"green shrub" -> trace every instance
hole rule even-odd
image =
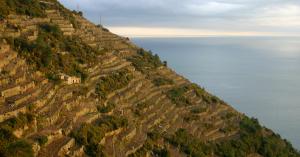
[[[142,110],[143,110],[151,105],[152,104],[150,104],[147,102],[142,102],[144,103],[140,103],[136,104],[136,108],[135,106],[134,111],[135,115],[140,116],[142,115]]]
[[[185,153],[189,156],[194,157],[204,157],[208,156],[212,154],[212,149],[209,144],[206,144],[197,139],[192,137],[185,129],[180,129],[176,131],[175,134],[168,138],[167,139],[170,143],[179,148],[180,148],[181,151]]]
[[[34,157],[34,156],[33,152],[32,147],[27,141],[23,140],[20,140],[16,141],[12,143],[11,143],[5,148],[4,157]]]
[[[207,111],[207,109],[203,107],[197,107],[190,110],[190,112],[194,114],[197,114],[202,113]]]
[[[13,131],[17,129],[22,128],[30,123],[34,120],[34,116],[31,114],[24,114],[20,113],[17,117],[14,117],[7,120],[1,123],[0,124],[0,156],[7,157],[18,157],[22,156],[27,157],[33,157],[33,153],[31,145],[26,141],[21,139],[18,139],[13,133]]]
[[[39,136],[34,139],[39,143],[40,147],[41,146],[45,145],[48,141],[48,140],[47,136],[42,136],[44,135],[40,136]]]
[[[122,127],[124,127],[128,125],[127,119],[123,117],[108,116],[104,116],[93,124],[83,124],[78,130],[74,131],[72,131],[71,136],[75,139],[77,144],[85,146],[85,152],[90,156],[95,157],[99,157],[104,156],[103,152],[103,148],[100,144],[100,142],[103,138],[104,137],[106,132],[112,131]]]
[[[102,28],[103,31],[108,32],[109,32],[109,29],[105,28]]]
[[[108,76],[101,78],[100,79],[98,82],[96,86],[95,93],[101,98],[106,98],[106,97],[109,93],[118,89],[120,89],[124,87],[132,80],[133,76],[126,70],[120,70],[122,71],[115,72]]]
[[[99,142],[104,137],[105,131],[106,130],[102,130],[99,126],[95,126],[90,124],[83,124],[79,130],[77,131],[72,132],[72,135],[75,139],[77,143],[82,145],[95,144]]]
[[[165,85],[169,85],[174,84],[174,81],[170,79],[161,77],[157,78],[155,78],[152,82],[155,84],[153,85],[160,86]]]
[[[16,117],[14,117],[7,120],[1,123],[0,124],[1,127],[3,127],[7,128],[11,130],[15,130],[21,128],[22,128],[26,125],[30,123],[34,120],[34,115],[28,113],[26,114],[21,113]]]
[[[33,151],[31,146],[27,141],[16,138],[13,134],[11,129],[6,128],[6,126],[0,125],[0,156],[3,157],[18,157],[22,156],[27,157],[33,157]]]
[[[152,151],[154,156],[159,157],[171,157],[169,151],[168,150],[164,148],[154,147]]]
[[[127,59],[132,62],[136,69],[146,74],[149,73],[149,70],[153,70],[161,66],[163,66],[163,64],[160,59],[158,55],[157,54],[153,55],[151,51],[149,52],[146,51],[142,49],[140,49],[139,51],[138,49],[138,54],[130,57]]]
[[[67,9],[62,5],[60,5],[59,10],[61,14],[65,19],[69,20],[75,29],[78,29],[79,27],[79,23],[78,23],[73,15],[74,13],[78,15],[82,16],[82,12],[80,10],[79,12],[75,11],[71,11]]]
[[[191,89],[193,89],[197,96],[202,98],[204,101],[205,102],[208,104],[213,104],[222,103],[226,104],[217,97],[213,95],[212,95],[205,91],[205,89],[200,87],[196,84],[192,84],[188,87]]]
[[[147,133],[147,137],[154,141],[155,141],[161,138],[162,137],[160,133],[154,130],[154,131],[149,132]]]
[[[184,117],[184,119],[187,123],[188,122],[199,120],[200,117],[198,115],[190,114],[192,115],[188,115]]]
[[[166,147],[159,144],[157,144],[157,141],[162,138],[162,137],[159,132],[154,131],[147,133],[147,139],[143,145],[143,146],[133,153],[128,155],[130,156],[128,157],[136,157],[147,156],[147,153],[149,153],[156,157],[170,157],[170,153],[166,148]]]
[[[3,152],[4,151],[3,148],[7,147],[9,143],[11,143],[17,140],[17,138],[13,135],[12,131],[8,128],[5,128],[5,127],[1,125],[0,130],[0,152]]]
[[[105,116],[103,117],[99,120],[96,122],[98,126],[100,126],[102,128],[107,128],[109,129],[106,129],[110,131],[115,130],[122,127],[126,127],[128,124],[128,123],[127,119],[123,117],[109,116]]]
[[[41,30],[47,33],[49,33],[56,37],[57,38],[62,38],[62,33],[58,26],[56,25],[45,24],[41,24],[40,26]]]
[[[183,106],[188,106],[192,104],[184,95],[188,90],[188,87],[184,86],[185,87],[181,87],[169,90],[167,93],[168,98],[170,98],[172,102],[176,104],[176,105]]]
[[[107,102],[109,103],[105,106],[97,106],[97,108],[98,112],[103,113],[108,113],[112,111],[115,107],[115,104],[114,104],[110,102]]]
[[[102,148],[99,143],[101,141],[105,134],[105,130],[98,126],[90,125],[92,124],[83,124],[80,129],[71,133],[71,136],[75,138],[76,142],[80,145],[84,145],[85,147],[85,152],[90,156],[102,156]]]

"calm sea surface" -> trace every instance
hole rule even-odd
[[[169,66],[176,70],[180,74],[186,77],[190,80],[204,87],[212,93],[218,96],[230,104],[238,110],[252,117],[257,117],[262,124],[278,133],[283,137],[289,140],[300,151],[300,38],[276,37],[277,38],[265,37],[204,37],[202,38],[134,38],[133,41],[138,45],[146,49],[151,50],[159,55],[162,59],[167,61]]]

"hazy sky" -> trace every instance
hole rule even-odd
[[[107,27],[113,32],[130,37],[135,36],[189,36],[212,35],[300,35],[300,0],[60,0],[67,8],[84,11],[84,16],[95,23],[99,23],[101,15],[103,25]]]

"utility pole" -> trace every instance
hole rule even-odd
[[[80,8],[78,2],[76,6],[78,13],[80,10]]]
[[[99,20],[99,24],[102,28],[102,18],[100,14]]]

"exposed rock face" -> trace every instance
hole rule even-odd
[[[85,81],[79,84],[57,84],[50,80],[42,73],[35,70],[4,40],[0,42],[0,122],[4,122],[9,119],[17,116],[21,113],[31,113],[35,115],[34,122],[25,127],[19,129],[14,132],[17,137],[26,139],[32,143],[35,155],[42,157],[71,156],[87,156],[86,147],[76,142],[71,133],[81,128],[82,124],[97,124],[99,120],[109,116],[126,117],[128,124],[105,132],[102,139],[97,142],[102,148],[102,152],[108,156],[127,156],[141,150],[148,139],[148,133],[154,131],[166,136],[174,134],[179,129],[184,127],[193,138],[199,138],[203,143],[215,142],[233,139],[239,136],[239,124],[244,116],[225,103],[199,88],[169,68],[161,64],[154,67],[140,64],[134,60],[139,56],[141,50],[127,39],[116,35],[101,27],[96,26],[84,18],[76,14],[72,14],[78,26],[74,27],[72,23],[62,15],[61,9],[52,8],[44,11],[47,16],[43,18],[33,18],[21,15],[9,15],[7,20],[1,22],[0,36],[15,38],[24,36],[30,41],[36,41],[40,24],[50,24],[57,25],[65,36],[79,39],[84,43],[97,50],[105,52],[97,56],[98,62],[94,64],[81,66],[87,73]],[[112,76],[118,77],[125,71],[128,81],[108,92],[102,98],[96,86],[100,86]],[[174,156],[186,156],[163,139],[162,139],[156,143],[164,147]],[[36,142],[36,137],[47,137],[47,142],[42,144]],[[260,156],[251,152],[248,156]],[[154,156],[150,151],[144,155]],[[14,25],[16,29],[9,28],[8,25]],[[109,105],[113,106],[108,112]],[[101,110],[99,106],[105,108]]]

